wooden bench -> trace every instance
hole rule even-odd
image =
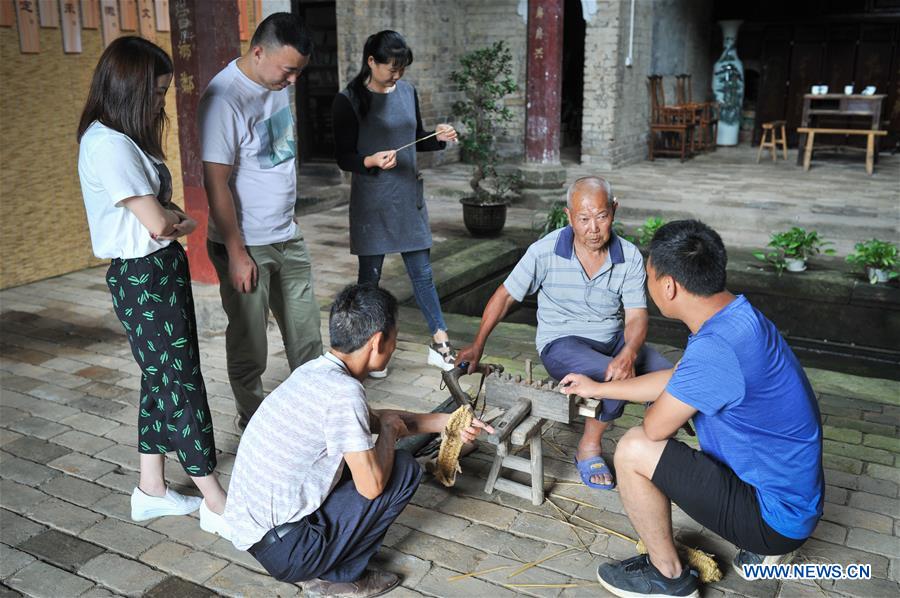
[[[814,145],[814,139],[816,134],[840,135],[868,135],[866,151],[866,160],[865,164],[867,174],[872,175],[874,168],[875,146],[874,140],[876,136],[885,136],[887,131],[878,130],[821,128],[817,127],[802,127],[797,129],[798,133],[806,133],[807,135],[803,160],[803,167],[804,171],[809,171]]]

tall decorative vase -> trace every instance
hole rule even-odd
[[[742,21],[738,20],[725,20],[719,21],[722,31],[724,48],[722,54],[713,67],[713,89],[716,99],[720,105],[720,112],[717,137],[717,144],[721,146],[737,146],[740,127],[744,89],[744,70],[743,65],[737,55],[736,44],[738,31]]]

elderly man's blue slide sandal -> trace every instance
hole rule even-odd
[[[612,472],[609,469],[603,457],[598,455],[593,457],[588,458],[579,462],[576,457],[574,461],[583,483],[587,486],[594,489],[610,490],[615,487],[615,480],[608,484],[598,484],[591,481],[592,476],[608,473],[612,476]]]

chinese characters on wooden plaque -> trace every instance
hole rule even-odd
[[[58,0],[59,11],[60,9],[63,47],[64,53],[82,53],[82,46],[81,29],[79,4],[74,0]]]
[[[157,33],[170,31],[169,13],[169,0],[0,0],[0,27],[11,27],[15,25],[18,31],[20,50],[22,54],[35,54],[40,52],[40,28],[59,28],[61,32],[62,49],[65,54],[82,53],[82,29],[101,29],[104,47],[125,32],[134,32],[153,42],[157,42]]]

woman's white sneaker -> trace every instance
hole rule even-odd
[[[146,494],[136,486],[131,496],[131,518],[135,521],[143,521],[161,516],[186,515],[195,511],[201,506],[202,498],[182,495],[167,487],[165,496],[157,497]]]
[[[230,529],[225,521],[224,517],[212,511],[207,505],[204,500],[200,506],[200,528],[209,533],[216,534],[230,541]]]
[[[445,371],[449,371],[453,369],[456,356],[456,351],[449,342],[442,342],[440,343],[433,343],[429,346],[428,351],[427,363],[432,366],[437,367]]]

